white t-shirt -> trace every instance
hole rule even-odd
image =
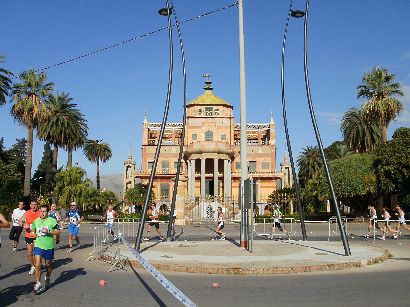
[[[12,216],[12,220],[13,226],[20,226],[19,221],[20,218],[24,215],[26,211],[23,209],[15,208],[13,211]]]

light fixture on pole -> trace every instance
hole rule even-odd
[[[295,18],[299,18],[304,16],[304,12],[299,10],[292,10],[292,2],[291,0],[284,32],[282,52],[282,58],[281,81],[281,89],[282,113],[283,117],[285,134],[288,151],[292,174],[296,197],[297,206],[299,211],[300,217],[302,236],[303,240],[307,240],[306,230],[305,225],[303,213],[303,208],[301,203],[300,190],[298,179],[296,173],[291,144],[288,129],[286,112],[285,89],[285,72],[284,68],[285,64],[285,57],[286,41],[289,22],[291,16]]]

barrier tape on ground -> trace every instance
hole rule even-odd
[[[147,271],[169,292],[179,301],[186,306],[198,306],[194,303],[184,294],[177,288],[157,270],[137,252],[122,235],[120,237],[123,242],[128,248],[130,251]]]

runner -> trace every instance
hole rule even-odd
[[[80,211],[75,202],[73,202],[69,205],[71,206],[68,215],[69,223],[68,230],[69,234],[68,239],[69,248],[66,252],[72,252],[73,250],[72,245],[72,241],[75,239],[78,247],[80,244],[79,236],[78,235],[79,231],[80,223],[82,220],[82,216]]]
[[[50,210],[48,214],[49,217],[54,218],[57,222],[59,231],[60,230],[62,229],[60,225],[61,221],[61,215],[59,211],[57,211],[57,205],[53,203],[54,204],[51,204]],[[56,234],[58,235],[54,235],[54,239],[56,244],[59,244],[60,240],[60,233]]]
[[[395,208],[396,213],[395,214],[397,217],[398,215],[398,222],[396,226],[396,234],[394,235],[394,239],[398,239],[399,235],[401,234],[400,229],[402,227],[406,229],[408,231],[410,231],[410,228],[407,224],[406,226],[405,214],[403,210],[401,208],[399,204],[397,204]]]
[[[24,215],[20,218],[20,223],[24,223],[22,222],[25,221],[23,228],[26,230],[25,237],[26,246],[27,252],[27,256],[29,263],[31,267],[28,274],[30,275],[34,274],[35,269],[34,262],[33,250],[34,246],[34,242],[36,238],[36,235],[31,233],[31,232],[30,228],[32,223],[40,216],[40,212],[38,209],[37,205],[37,201],[31,201],[30,205],[30,209],[26,211]]]
[[[271,234],[270,239],[273,239],[274,237],[276,228],[277,228],[283,233],[284,231],[281,225],[282,213],[280,210],[279,206],[276,204],[274,204],[273,213],[274,222],[272,226]]]
[[[151,218],[151,222],[148,224],[147,229],[147,236],[143,239],[146,241],[150,240],[149,239],[149,235],[152,227],[153,225],[155,227],[158,234],[159,234],[160,240],[164,240],[164,238],[161,233],[159,227],[159,214],[158,210],[155,205],[156,204],[151,204],[151,214],[149,217]]]
[[[33,222],[31,226],[31,234],[37,237],[34,243],[35,278],[36,282],[33,292],[38,293],[43,290],[41,282],[41,259],[44,258],[45,262],[46,269],[45,284],[45,289],[49,288],[50,284],[50,279],[52,268],[52,261],[54,258],[54,236],[59,235],[59,232],[57,220],[53,218],[48,216],[48,205],[42,205],[39,211],[41,216]]]
[[[114,221],[118,216],[118,215],[114,209],[113,211],[113,206],[109,204],[108,208],[104,214],[104,219],[105,219],[107,223],[106,226],[108,229],[108,233],[112,235],[114,237],[114,241],[117,238],[114,233],[113,229]]]
[[[380,229],[377,223],[377,216],[376,209],[371,205],[368,206],[370,218],[369,220],[368,229],[368,234],[364,237],[368,238],[370,237],[371,231],[373,227]]]
[[[383,229],[383,236],[380,238],[385,241],[386,235],[389,232],[397,233],[396,231],[391,228],[390,221],[391,216],[389,212],[388,213],[388,208],[384,207],[383,210],[382,216],[384,219],[384,225],[382,231]]]
[[[217,219],[218,225],[212,240],[216,240],[218,233],[221,237],[220,238],[221,240],[225,240],[225,234],[222,230],[224,227],[224,223],[225,219],[224,218],[224,214],[221,207],[218,207],[217,210]]]
[[[10,225],[8,221],[7,221],[3,215],[3,214],[0,213],[0,229],[2,228],[6,228],[10,227]],[[0,249],[1,247],[1,234],[0,236]]]
[[[20,219],[24,214],[26,212],[24,209],[24,202],[20,201],[17,208],[14,209],[12,215],[12,227],[9,235],[9,239],[13,241],[13,252],[16,252],[19,241],[19,238],[23,229],[22,223]]]

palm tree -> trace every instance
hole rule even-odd
[[[32,164],[33,135],[33,131],[37,128],[39,123],[42,119],[45,112],[43,101],[52,91],[54,86],[53,82],[47,82],[47,75],[41,72],[37,75],[34,69],[21,73],[19,77],[21,79],[22,83],[15,84],[12,89],[12,93],[14,102],[11,112],[14,118],[21,124],[27,128],[28,138],[27,136],[26,159],[25,164],[24,187],[23,196],[27,199],[30,195],[30,184]]]
[[[89,161],[94,162],[96,162],[97,166],[97,175],[96,180],[97,186],[97,190],[100,191],[100,161],[104,162],[108,161],[111,157],[112,156],[112,152],[109,145],[106,143],[102,143],[102,140],[87,140],[83,148],[84,153]]]
[[[77,104],[70,103],[73,99],[69,97],[69,93],[63,93],[49,96],[45,103],[47,108],[47,119],[42,122],[39,128],[39,136],[40,138],[49,142],[54,145],[53,152],[53,165],[52,170],[55,177],[57,171],[58,149],[60,147],[68,147],[79,135],[83,136],[87,135],[87,130],[88,128],[83,114],[76,108]]]
[[[6,103],[6,99],[11,89],[12,80],[9,78],[14,75],[9,71],[5,69],[0,67],[0,105],[4,105]],[[4,56],[0,55],[0,64],[6,62],[2,59],[6,58]]]
[[[298,156],[297,164],[299,168],[299,181],[302,188],[310,178],[311,180],[317,172],[322,168],[322,163],[320,154],[318,146],[307,146],[303,151],[299,157]]]
[[[371,72],[364,75],[362,79],[362,84],[357,87],[357,98],[362,98],[367,99],[363,107],[367,117],[373,122],[378,124],[382,130],[382,142],[387,142],[387,129],[390,122],[396,118],[403,109],[403,104],[394,96],[403,96],[400,83],[394,83],[395,75],[393,74],[389,74],[387,70],[382,68],[373,68]]]
[[[380,126],[376,123],[369,121],[363,110],[355,108],[351,108],[343,116],[341,125],[341,129],[345,142],[349,148],[355,151],[360,153],[369,152],[373,151],[382,141],[382,135]]]

